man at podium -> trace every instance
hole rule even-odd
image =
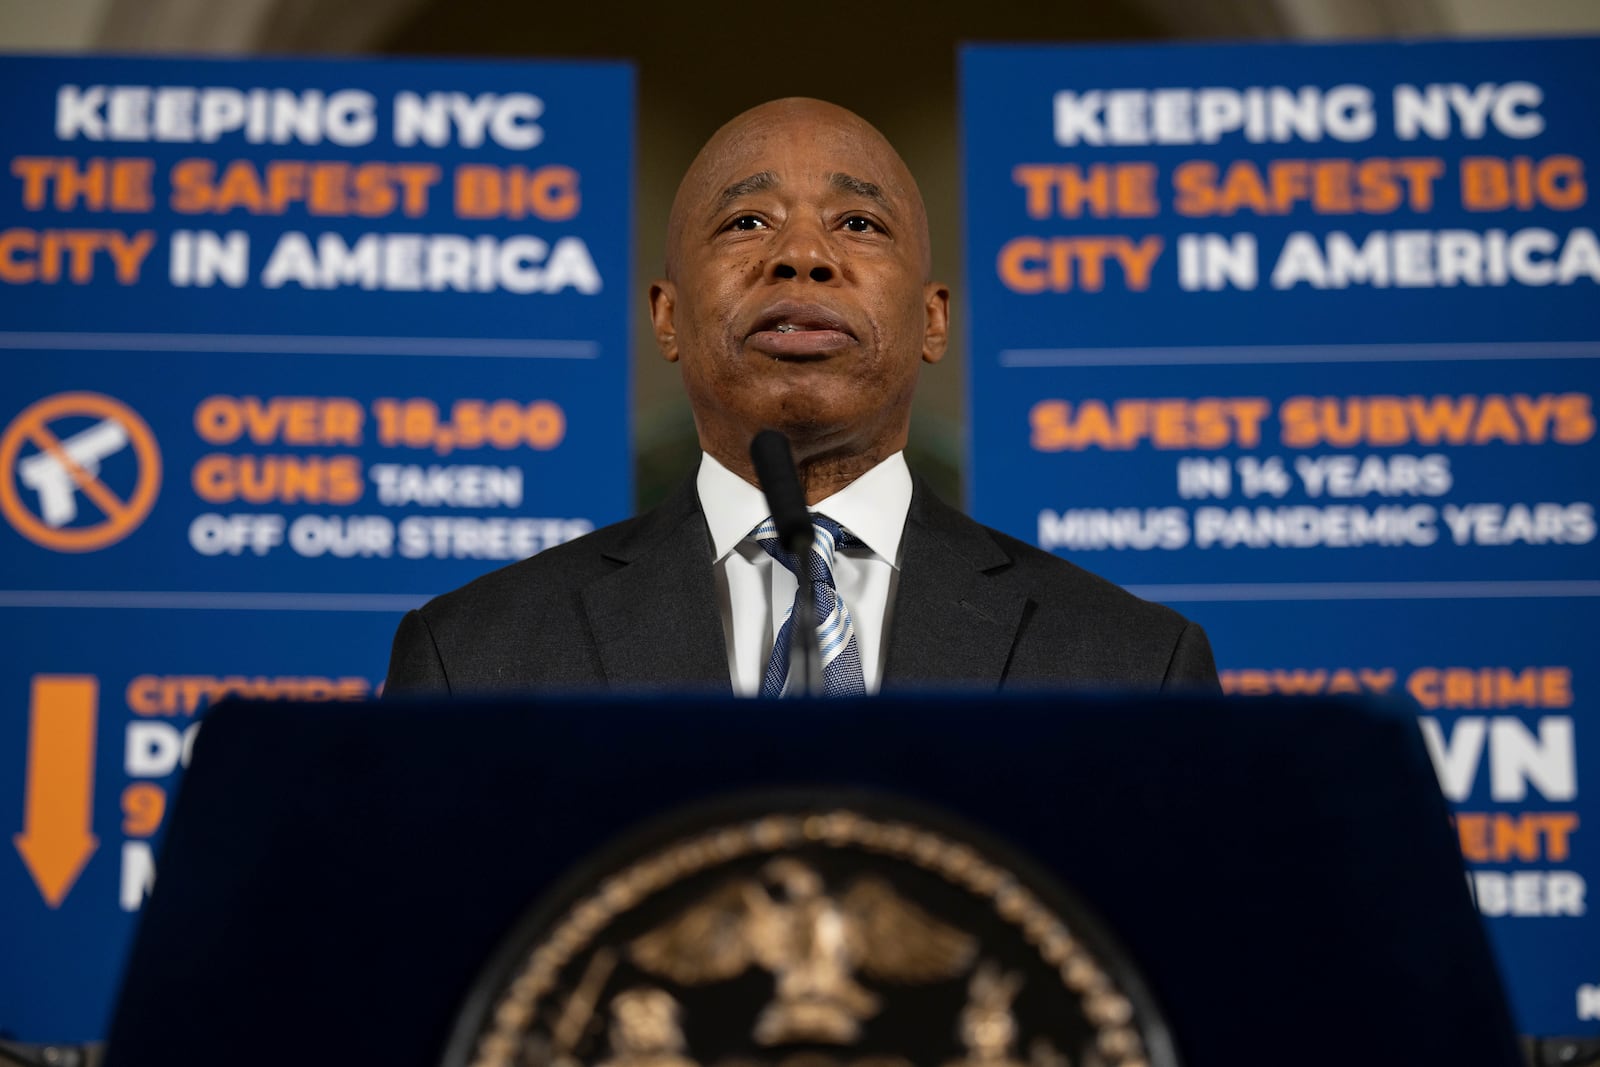
[[[659,508],[486,575],[405,615],[395,637],[386,690],[390,695],[591,689],[693,689],[779,697],[800,688],[788,665],[800,562],[778,542],[750,454],[751,440],[764,428],[787,435],[813,522],[816,615],[826,693],[846,695],[928,686],[1217,688],[1212,653],[1201,627],[1032,546],[977,524],[938,500],[909,470],[903,457],[919,364],[939,362],[947,346],[949,288],[931,277],[930,242],[921,194],[903,161],[878,131],[855,114],[822,101],[786,98],[744,112],[717,131],[696,157],[678,190],[669,217],[665,276],[649,290],[652,325],[663,357],[679,365],[704,454],[697,473]]]

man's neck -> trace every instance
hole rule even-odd
[[[900,448],[892,448],[880,455],[862,454],[837,454],[798,458],[796,466],[799,479],[808,505],[814,505],[842,490]],[[720,454],[707,449],[723,466],[757,488],[761,487],[749,456]]]
[[[902,453],[893,454],[841,490],[813,506],[849,530],[873,552],[890,563],[898,566],[900,545],[914,488]],[[712,540],[712,561],[720,560],[741,543],[770,512],[763,492],[708,453],[704,455],[694,480]]]

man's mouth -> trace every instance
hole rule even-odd
[[[768,309],[757,321],[746,340],[750,347],[776,358],[819,358],[855,343],[856,339],[850,328],[839,315],[819,306],[786,302]]]

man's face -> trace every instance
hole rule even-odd
[[[801,461],[862,459],[872,463],[904,447],[918,364],[938,361],[946,344],[948,289],[927,281],[929,257],[925,217],[912,179],[895,153],[872,128],[846,111],[816,101],[780,101],[748,112],[720,131],[697,159],[678,194],[668,237],[668,278],[651,288],[652,319],[665,358],[679,362],[703,448],[737,470],[745,465],[750,439],[763,427],[787,433]]]

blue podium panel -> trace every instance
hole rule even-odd
[[[1201,1067],[1267,1062],[1282,1048],[1308,1066],[1447,1064],[1504,1067],[1517,1062],[1513,1027],[1488,943],[1472,906],[1424,741],[1407,708],[1344,699],[1244,700],[933,694],[766,704],[721,698],[541,698],[537,703],[395,702],[380,707],[226,704],[207,722],[177,799],[159,880],[139,928],[111,1032],[107,1064],[209,1065],[218,1047],[292,1019],[296,1037],[332,1059],[421,1067],[443,1063],[446,1044],[493,1059],[498,1049],[541,1051],[536,1036],[452,1043],[461,1014],[566,1025],[604,1042],[610,977],[667,992],[618,965],[564,969],[550,1007],[532,1013],[483,995],[485,972],[527,981],[528,935],[558,915],[584,924],[568,946],[608,926],[638,945],[639,907],[704,899],[670,876],[637,894],[614,873],[622,855],[673,872],[694,826],[690,868],[737,853],[753,812],[785,811],[804,820],[795,837],[844,844],[829,826],[874,824],[876,851],[911,849],[925,869],[992,860],[1013,872],[984,883],[1012,903],[1051,882],[1096,922],[1067,932],[1089,946],[1118,945],[1168,1027],[1179,1064]],[[862,1033],[809,1042],[775,1037],[742,1058],[710,1049],[718,1032],[746,1034],[774,990],[831,988],[722,966],[701,977],[732,996],[710,1003],[684,995],[681,1062],[994,1064],[1033,1055],[1068,1016],[989,1015],[1016,1054],[954,1058],[908,1048],[889,1017],[902,1005],[917,1012],[917,1039],[952,1040],[967,1012],[910,981],[856,972],[887,1007]],[[829,897],[851,883],[839,868],[818,867],[823,895],[797,898],[834,932],[789,939],[837,968],[857,969],[861,928]],[[693,941],[727,957],[745,936],[727,906],[701,917]],[[282,1061],[279,1043],[239,1042],[231,1062],[268,1067]],[[1089,1052],[1072,1063],[1161,1063],[1167,1056]],[[581,1051],[582,1062],[617,1062],[634,1054],[625,1035],[606,1051]],[[175,1027],[163,1015],[180,990],[191,1012]],[[747,894],[723,867],[712,892]],[[944,844],[914,832],[916,826],[949,827]],[[897,937],[925,953],[936,934]],[[904,893],[911,885],[890,871],[879,884]],[[1006,958],[983,935],[978,960]],[[1049,971],[1028,975],[1034,990],[1052,982]]]
[[[0,695],[0,765],[8,769],[0,810],[15,846],[0,878],[0,940],[14,947],[0,976],[0,1034],[34,1042],[100,1038],[132,919],[148,887],[168,789],[191,724],[224,692],[259,689],[296,700],[361,699],[379,682],[399,613],[478,575],[626,516],[631,509],[627,336],[632,184],[633,74],[624,64],[247,61],[10,57],[0,68],[8,105],[0,126],[6,163],[0,209],[0,623],[14,652]]]
[[[1598,758],[1584,731],[1596,708],[1577,637],[1600,595],[1595,513],[1596,391],[1600,386],[1600,246],[1590,188],[1600,129],[1600,46],[1592,39],[1457,43],[1137,48],[971,47],[963,52],[963,116],[972,361],[972,509],[976,517],[1181,609],[1208,627],[1230,692],[1282,692],[1338,670],[1376,672],[1421,703],[1442,781],[1505,779],[1492,796],[1455,789],[1460,833],[1525,1032],[1600,1034],[1600,926],[1587,899],[1600,865],[1581,828],[1592,820],[1580,790]]]

